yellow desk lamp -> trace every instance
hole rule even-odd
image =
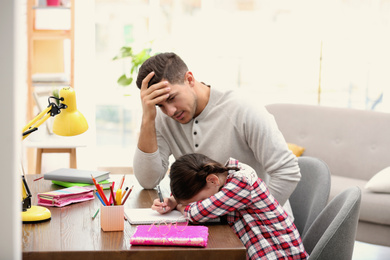
[[[23,129],[23,140],[34,131],[38,130],[38,127],[44,123],[50,116],[54,117],[55,116],[53,124],[53,133],[62,136],[72,136],[84,133],[88,128],[88,124],[84,116],[77,110],[75,93],[72,87],[65,87],[59,91],[59,99],[51,95],[48,99],[49,106],[28,123]],[[23,168],[22,170],[22,206],[23,210],[21,214],[23,223],[35,223],[50,220],[51,214],[47,208],[39,206],[31,206],[31,194],[25,178]],[[51,99],[60,101],[59,106],[55,102],[51,102]]]

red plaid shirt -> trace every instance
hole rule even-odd
[[[282,207],[269,192],[264,182],[259,178],[254,170],[250,166],[240,163],[236,160],[231,158],[227,164],[230,166],[240,167],[240,171],[229,171],[226,182],[219,192],[207,199],[189,204],[185,209],[185,215],[189,217],[193,222],[204,222],[211,219],[226,215],[228,223],[240,239],[247,249],[247,257],[251,259],[306,259],[308,255],[305,250],[298,231],[296,227]]]

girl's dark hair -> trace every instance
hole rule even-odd
[[[227,167],[217,162],[202,154],[193,153],[184,155],[177,159],[172,165],[170,171],[170,185],[172,194],[176,200],[187,200],[193,197],[201,191],[206,185],[206,177],[210,174],[214,174],[223,173],[230,170],[239,170],[235,167]]]
[[[159,82],[163,80],[167,80],[170,84],[179,84],[183,83],[185,78],[185,74],[188,70],[188,67],[180,57],[174,53],[167,52],[155,55],[146,60],[141,66],[139,70],[136,82],[138,88],[141,89],[142,81],[150,72],[154,71],[155,74],[148,84],[148,87]]]

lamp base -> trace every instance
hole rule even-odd
[[[51,219],[51,212],[47,208],[39,206],[31,206],[27,211],[23,211],[21,212],[22,220],[23,223],[34,223],[46,221]]]

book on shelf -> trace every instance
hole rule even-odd
[[[44,179],[47,180],[51,180],[68,182],[81,183],[85,183],[94,184],[91,175],[95,178],[97,182],[100,182],[109,179],[109,171],[84,170],[69,168],[61,168],[56,170],[48,172],[44,174]]]
[[[75,187],[73,186],[85,187],[96,190],[96,186],[93,184],[87,183],[83,183],[69,182],[52,180],[52,183],[60,186],[67,187]],[[113,181],[107,180],[106,180],[99,182],[103,187],[103,189],[109,189],[112,182]]]

